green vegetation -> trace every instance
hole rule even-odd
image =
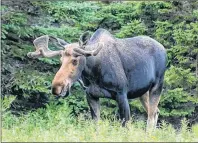
[[[15,142],[27,142],[25,141],[34,142],[70,142],[89,141],[94,142],[103,141],[107,142],[132,141],[136,142],[138,141],[143,142],[147,141],[150,142],[154,142],[158,141],[163,142],[196,142],[198,139],[198,124],[193,126],[191,129],[187,127],[187,121],[185,120],[181,121],[182,126],[180,130],[176,130],[169,124],[162,122],[157,129],[153,132],[145,132],[145,122],[132,120],[127,124],[127,128],[123,128],[118,120],[112,119],[113,120],[106,119],[100,120],[97,124],[92,120],[90,118],[86,118],[86,113],[81,113],[78,117],[74,117],[71,113],[72,111],[68,104],[66,100],[62,100],[58,106],[56,102],[51,103],[45,108],[41,108],[24,115],[17,117],[9,112],[3,114],[2,137],[2,141]]]
[[[137,118],[129,124],[128,130],[121,128],[119,123],[113,118],[117,118],[118,109],[115,101],[104,99],[101,100],[102,113],[101,114],[102,120],[97,127],[90,119],[89,109],[86,101],[85,94],[77,83],[72,88],[72,95],[63,101],[55,101],[50,92],[52,79],[60,66],[59,58],[47,59],[48,58],[31,59],[26,56],[27,53],[34,50],[32,42],[36,37],[46,34],[55,36],[64,39],[68,42],[77,42],[79,37],[83,32],[88,31],[92,33],[100,27],[108,30],[114,35],[119,38],[131,37],[139,35],[147,35],[159,41],[167,49],[168,59],[167,69],[165,77],[164,88],[159,106],[161,112],[160,113],[159,119],[172,123],[178,127],[181,119],[185,118],[189,121],[189,125],[194,124],[198,122],[198,38],[198,1],[164,2],[160,1],[152,2],[113,2],[109,4],[98,2],[47,1],[36,1],[12,2],[3,0],[1,9],[2,15],[1,43],[2,77],[2,87],[3,119],[2,123],[3,141],[97,141],[101,138],[101,141],[197,141],[198,125],[193,125],[192,130],[187,130],[186,121],[177,132],[171,125],[164,124],[151,135],[146,135],[144,130],[145,124],[143,120],[136,122]],[[130,102],[131,111],[134,118],[142,117],[146,113],[138,100],[134,100]],[[52,45],[50,48],[55,49]]]

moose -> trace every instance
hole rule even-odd
[[[163,45],[148,36],[137,36],[130,38],[117,38],[105,29],[99,28],[90,36],[89,31],[81,35],[78,42],[70,44],[61,39],[46,35],[36,38],[33,42],[36,48],[36,52],[30,52],[26,55],[31,58],[48,57],[60,56],[61,65],[52,82],[52,94],[61,97],[67,97],[70,93],[70,88],[74,82],[80,81],[81,85],[86,86],[86,97],[90,108],[91,114],[93,119],[98,120],[100,117],[100,109],[99,98],[107,98],[115,100],[118,104],[120,117],[122,121],[122,125],[125,126],[126,122],[130,119],[130,110],[128,100],[129,99],[139,98],[148,115],[147,120],[147,128],[155,128],[157,123],[159,112],[158,106],[163,85],[164,76],[166,68],[166,51]],[[48,44],[49,40],[58,44],[62,49],[55,51],[49,49]]]

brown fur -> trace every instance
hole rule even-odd
[[[78,46],[75,42],[74,44],[70,44],[68,45],[63,53],[62,57],[61,58],[61,62],[62,64],[60,68],[56,74],[52,82],[52,86],[55,90],[56,88],[56,93],[57,95],[60,94],[60,93],[62,89],[67,83],[66,79],[68,79],[72,81],[72,79],[76,73],[77,68],[79,63],[79,57],[74,57],[73,54],[73,48],[77,47]],[[73,61],[74,59],[77,60],[77,65],[74,66],[72,63],[72,59]]]
[[[151,94],[151,92],[147,91],[145,94],[140,97],[140,100],[147,113],[148,116],[147,121],[147,127],[150,128],[155,128],[157,123],[158,115],[159,111],[158,106],[160,98],[160,96],[156,96],[155,94]]]

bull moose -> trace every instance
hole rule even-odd
[[[90,37],[87,31],[81,35],[78,42],[69,44],[61,39],[46,35],[40,37],[34,40],[33,42],[36,48],[36,52],[30,52],[26,55],[32,58],[61,56],[60,60],[62,64],[55,76],[52,82],[52,93],[57,96],[67,96],[69,95],[72,84],[80,79],[82,79],[83,84],[87,87],[86,90],[87,100],[90,107],[92,118],[98,120],[100,116],[99,98],[108,98],[116,100],[118,104],[120,116],[123,126],[130,118],[130,111],[128,99],[139,98],[148,115],[147,124],[147,128],[155,128],[156,126],[159,112],[158,105],[160,98],[160,94],[162,90],[164,75],[166,67],[166,51],[162,44],[147,36],[136,36],[136,37],[120,39],[113,36],[106,30],[100,28]],[[48,40],[54,41],[58,44],[64,48],[57,51],[53,51],[48,48]]]

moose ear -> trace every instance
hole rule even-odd
[[[86,45],[91,36],[89,32],[87,31],[81,35],[79,39],[79,45],[83,47],[85,45]]]

